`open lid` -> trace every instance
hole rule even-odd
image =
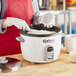
[[[0,60],[0,71],[1,73],[5,73],[9,72],[16,71],[19,69],[20,69],[20,68],[22,64],[20,60],[13,58],[5,57],[1,57]]]

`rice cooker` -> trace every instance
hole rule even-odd
[[[35,63],[45,63],[54,61],[59,57],[61,46],[61,39],[63,35],[61,32],[61,31],[58,27],[54,26],[50,28],[44,27],[44,25],[43,24],[39,24],[37,25],[33,25],[29,27],[32,29],[40,30],[55,31],[55,33],[45,34],[29,34],[28,31],[26,31],[20,30],[20,37],[15,38],[19,41],[22,41],[20,42],[21,46],[22,54],[25,60],[26,59],[28,61]]]

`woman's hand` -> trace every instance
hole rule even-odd
[[[27,30],[29,31],[30,29],[26,22],[23,20],[17,18],[9,17],[4,21],[2,29],[3,28],[9,27],[13,25],[17,27],[18,29]]]

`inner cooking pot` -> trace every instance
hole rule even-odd
[[[60,32],[60,29],[59,28],[55,26],[47,28],[48,27],[44,27],[44,24],[36,24],[38,25],[34,25],[28,26],[32,29],[39,30],[44,30],[52,32],[54,31],[54,33],[46,34],[31,34],[27,32],[29,31],[26,31],[20,30],[20,34],[21,34],[25,35],[30,36],[42,37],[51,36],[49,35],[54,35]]]

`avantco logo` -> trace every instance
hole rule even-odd
[[[50,40],[49,38],[48,40],[44,39],[43,42],[44,43],[53,43],[54,41],[54,39]]]

